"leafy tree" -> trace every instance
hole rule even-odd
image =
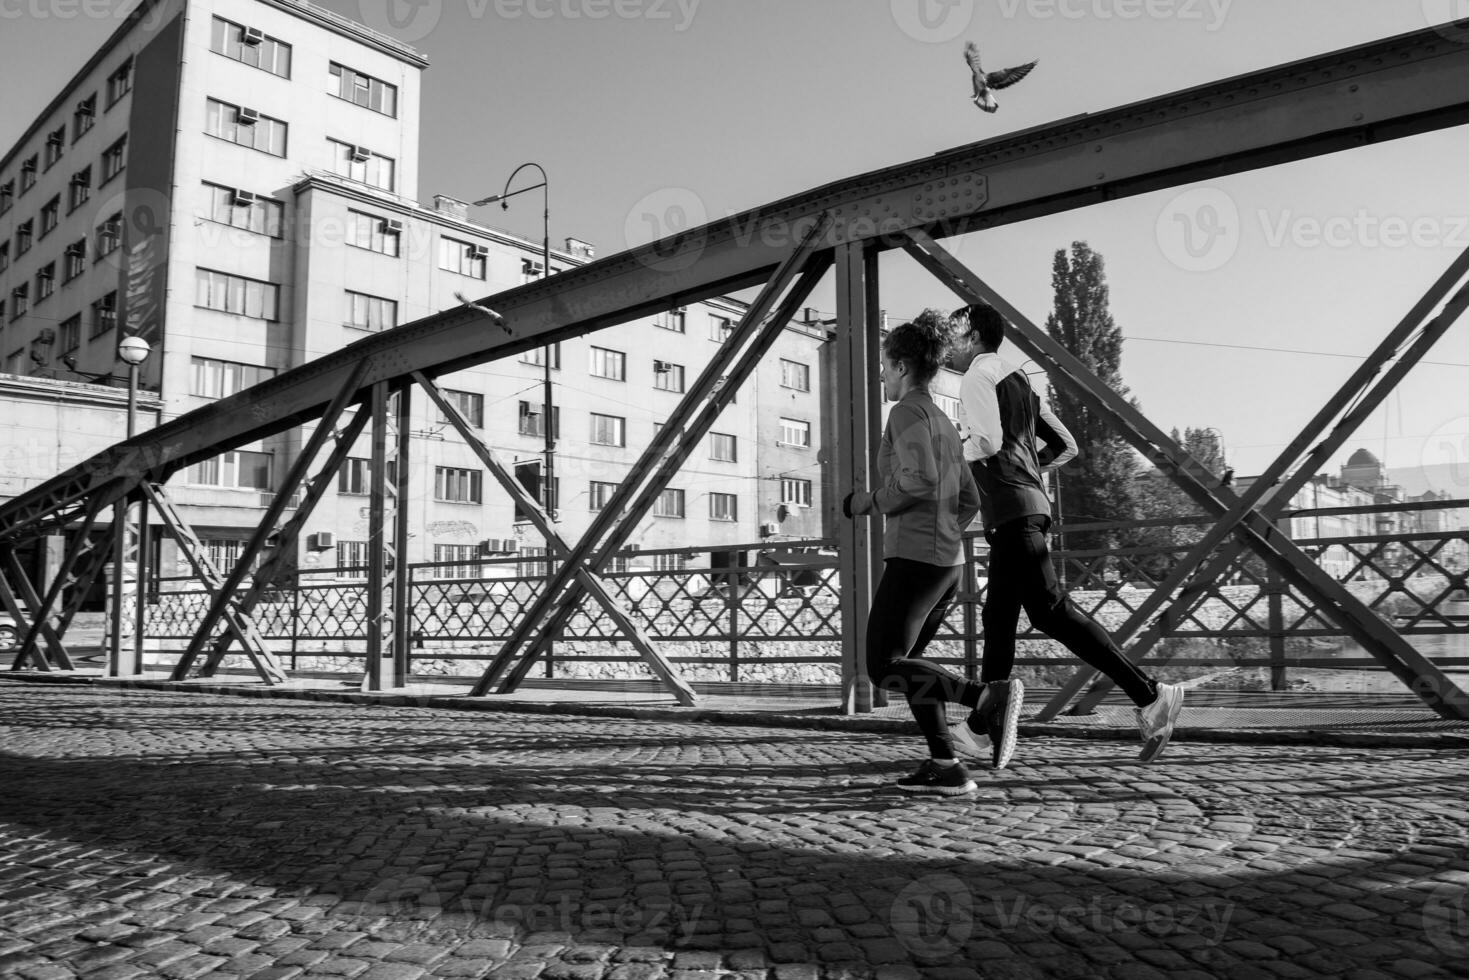
[[[1052,409],[1077,440],[1080,455],[1062,470],[1059,495],[1060,515],[1065,524],[1127,520],[1135,517],[1135,474],[1139,460],[1125,439],[1070,392],[1051,386]],[[1070,252],[1056,250],[1053,265],[1054,306],[1045,326],[1050,336],[1090,368],[1101,381],[1124,398],[1130,391],[1121,378],[1122,333],[1109,311],[1109,294],[1103,258],[1084,242],[1073,242]],[[1069,550],[1111,549],[1120,542],[1117,531],[1067,532],[1064,546]]]
[[[1153,469],[1138,475],[1136,482],[1137,517],[1142,521],[1173,520],[1200,514],[1202,509],[1188,497],[1169,476]],[[1216,477],[1222,477],[1226,468],[1222,444],[1217,429],[1187,427],[1181,437],[1176,427],[1170,436]],[[1210,525],[1206,524],[1169,524],[1138,529],[1132,544],[1184,550],[1202,539]],[[1141,559],[1142,568],[1156,581],[1165,576],[1181,552],[1165,552]]]

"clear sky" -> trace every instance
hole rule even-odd
[[[603,256],[667,232],[680,214],[710,220],[841,178],[967,143],[1443,22],[1455,13],[1454,0],[762,0],[327,0],[326,6],[410,42],[430,59],[423,86],[420,199],[443,193],[470,200],[496,193],[517,164],[534,159],[551,174],[553,240],[571,236],[592,242]],[[948,244],[1038,323],[1049,311],[1051,254],[1080,238],[1106,258],[1114,313],[1126,336],[1122,374],[1147,415],[1162,427],[1211,426],[1221,431],[1230,463],[1245,475],[1262,469],[1469,241],[1469,130],[1460,129],[1108,204],[953,240]],[[1460,324],[1338,456],[1365,445],[1392,467],[1459,463],[1445,489],[1469,497],[1469,325]],[[0,104],[0,146],[9,146],[118,22],[110,0],[0,0],[0,56],[7,92]],[[1001,111],[987,116],[970,104],[963,43],[978,41],[989,69],[1041,59],[1032,76],[999,96]],[[954,301],[903,256],[885,258],[883,304],[897,317]],[[539,199],[530,194],[477,217],[535,240],[540,234]],[[1221,219],[1222,246],[1193,259],[1183,247],[1177,215]],[[813,304],[831,310],[829,291]]]

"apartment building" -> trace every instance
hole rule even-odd
[[[141,335],[154,349],[139,374],[166,421],[377,332],[458,304],[457,294],[485,296],[543,275],[541,245],[475,222],[464,203],[444,195],[418,202],[419,102],[426,59],[412,48],[312,4],[295,0],[160,0],[146,5],[97,52],[0,160],[0,370],[15,376],[117,383],[116,348],[122,336]],[[820,330],[792,327],[631,538],[646,551],[820,533],[820,490]],[[715,299],[570,341],[550,350],[556,451],[552,504],[571,538],[590,523],[745,310],[737,301]],[[428,398],[413,399],[410,561],[458,562],[513,550],[533,557],[544,545]],[[167,491],[220,564],[229,565],[261,518],[310,427],[238,448],[174,476]],[[454,400],[527,485],[539,487],[543,458],[545,353],[539,350],[439,379]],[[311,518],[297,558],[303,569],[360,565],[366,554],[367,444],[363,440]],[[592,259],[591,247],[571,241],[551,254],[552,273]],[[159,563],[165,576],[187,568],[166,544]],[[775,416],[757,407],[767,394],[782,406]]]

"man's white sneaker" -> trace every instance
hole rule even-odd
[[[1135,709],[1141,737],[1144,744],[1139,756],[1140,761],[1150,762],[1157,758],[1168,745],[1183,707],[1184,689],[1181,685],[1158,683],[1156,691],[1156,699],[1149,705]]]
[[[950,726],[949,730],[952,744],[956,751],[971,755],[978,759],[988,759],[991,755],[991,740],[987,734],[974,732],[970,729],[967,720]]]

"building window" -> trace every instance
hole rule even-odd
[[[435,544],[433,552],[433,563],[432,576],[436,579],[471,579],[479,577],[479,566],[473,562],[477,556],[476,545]]]
[[[396,301],[348,290],[345,294],[347,310],[344,325],[351,328],[373,331],[387,330],[397,325],[397,305]]]
[[[777,444],[781,445],[802,448],[809,448],[811,443],[811,427],[809,422],[781,417],[780,422],[780,436]]]
[[[680,308],[663,315],[655,320],[655,325],[663,329],[681,333],[686,332],[686,313],[684,309]]]
[[[109,108],[114,104],[124,95],[131,91],[133,62],[129,57],[123,64],[110,75],[107,81],[107,103]]]
[[[89,200],[91,188],[91,169],[89,165],[73,175],[69,183],[69,212],[74,210]]]
[[[368,541],[348,541],[344,540],[337,543],[335,551],[337,558],[336,570],[341,578],[362,579],[367,577],[368,551]]]
[[[812,481],[800,479],[781,478],[780,502],[787,505],[807,507],[811,506],[812,498]]]
[[[620,447],[625,446],[625,419],[621,417],[591,413],[591,425],[590,442],[597,445]]]
[[[435,500],[443,502],[451,502],[481,504],[482,474],[480,470],[448,467],[435,467]]]
[[[654,517],[685,518],[684,501],[684,491],[679,489],[664,489],[659,495],[654,505],[653,512]]]
[[[190,484],[243,489],[269,490],[272,486],[271,474],[273,458],[272,453],[240,450],[228,452],[189,467],[186,482]]]
[[[53,294],[55,286],[55,262],[44,264],[38,271],[36,278],[37,289],[36,302],[38,303],[48,298]]]
[[[38,169],[38,158],[35,154],[22,163],[20,175],[20,191],[22,195],[34,186],[36,182]]]
[[[6,307],[6,301],[2,298],[0,298],[0,323],[3,323],[5,319]]]
[[[544,278],[546,266],[539,260],[523,258],[521,264],[522,284],[529,283]]]
[[[23,373],[23,369],[25,357],[25,348],[17,348],[6,357],[6,372],[19,375]]]
[[[520,435],[541,437],[545,436],[544,423],[544,403],[537,402],[519,401],[519,431]],[[560,438],[560,407],[552,405],[553,438]]]
[[[67,246],[64,255],[64,281],[68,282],[74,279],[84,271],[86,266],[86,240],[82,239]]]
[[[45,237],[48,233],[56,228],[59,222],[59,213],[60,199],[58,195],[49,201],[42,207],[40,214],[41,222],[40,237]]]
[[[619,381],[625,381],[625,353],[618,351],[595,346],[591,346],[589,372],[593,376]]]
[[[372,460],[368,458],[347,457],[338,473],[338,493],[348,495],[370,495],[371,489]],[[386,484],[393,487],[396,483],[396,460],[388,459],[385,466]]]
[[[11,320],[16,319],[28,312],[29,306],[29,284],[23,283],[13,287],[11,295]]]
[[[401,223],[393,219],[383,218],[360,212],[349,210],[347,244],[368,250],[395,257],[399,256],[401,243]]]
[[[362,146],[346,143],[328,138],[327,142],[332,156],[332,172],[351,180],[389,191],[394,189],[395,160],[379,155]]]
[[[737,507],[737,495],[718,492],[710,492],[710,520],[732,522],[738,520]]]
[[[247,27],[215,17],[212,24],[211,50],[233,60],[255,67],[281,77],[289,78],[291,66],[291,46],[256,29]]]
[[[12,179],[0,184],[0,215],[9,211],[13,205],[15,193],[15,181]]]
[[[206,106],[206,134],[277,157],[285,157],[287,144],[287,124],[283,121],[264,115],[253,109],[234,105],[210,98]]]
[[[589,485],[589,512],[600,512],[609,504],[619,484],[599,481],[591,481]]]
[[[0,242],[0,273],[8,269],[10,263],[9,254],[10,244],[8,241]]]
[[[64,152],[66,128],[63,126],[48,134],[44,150],[43,165],[45,170],[49,171],[54,164],[60,160]]]
[[[107,255],[121,246],[122,232],[122,214],[118,212],[107,219],[97,227],[97,253],[99,258]]]
[[[688,558],[681,553],[659,553],[651,556],[654,572],[680,572],[686,570]]]
[[[717,342],[722,342],[728,339],[734,332],[734,323],[730,318],[711,314],[710,319],[710,339]]]
[[[200,541],[209,560],[218,571],[227,575],[236,565],[243,550],[244,542],[236,539],[225,539],[205,538]]]
[[[337,97],[391,117],[396,117],[396,106],[397,88],[392,85],[334,62],[330,64],[327,91]]]
[[[654,360],[654,388],[661,390],[681,393],[685,391],[685,370],[684,366],[665,361]]]
[[[103,175],[103,183],[113,178],[125,168],[125,153],[127,142],[127,137],[123,136],[106,149],[102,155]]]
[[[78,349],[81,342],[80,334],[81,316],[77,314],[64,320],[60,326],[60,332],[61,348],[63,353],[69,353]]]
[[[710,432],[710,460],[737,462],[737,443],[735,435],[715,432]]]
[[[933,399],[937,407],[957,426],[959,419],[959,413],[960,399],[942,394],[934,394]]]
[[[194,356],[191,360],[192,370],[191,394],[209,398],[225,398],[274,377],[277,373],[274,368]]]
[[[74,141],[90,130],[95,123],[97,95],[95,92],[86,98],[78,102],[74,112]]]
[[[203,186],[208,197],[208,216],[210,220],[274,238],[281,238],[284,206],[281,202],[246,191],[205,182]]]
[[[116,304],[117,294],[114,290],[91,304],[92,322],[92,327],[89,339],[94,339],[110,332],[117,326]]]
[[[17,224],[16,239],[16,252],[17,256],[25,254],[31,248],[33,237],[33,218]]]
[[[271,321],[278,320],[278,285],[200,268],[196,270],[196,305],[203,308]]]
[[[549,566],[546,561],[535,561],[519,560],[517,564],[517,576],[524,578],[533,578],[544,577],[548,574]],[[525,558],[544,557],[548,550],[543,546],[521,548],[519,554]]]
[[[442,389],[445,400],[452,404],[472,427],[482,429],[484,425],[484,394],[448,389]],[[449,423],[449,418],[440,410],[437,415],[437,423]]]
[[[781,372],[781,386],[805,392],[810,390],[810,371],[808,365],[782,358],[780,362]]]
[[[488,251],[487,247],[441,236],[440,245],[439,268],[481,280],[487,279],[487,263]]]
[[[545,366],[545,347],[538,347],[521,354],[519,359],[521,363],[541,366]],[[552,355],[552,370],[559,370],[561,366],[561,352],[560,343],[551,345]]]

